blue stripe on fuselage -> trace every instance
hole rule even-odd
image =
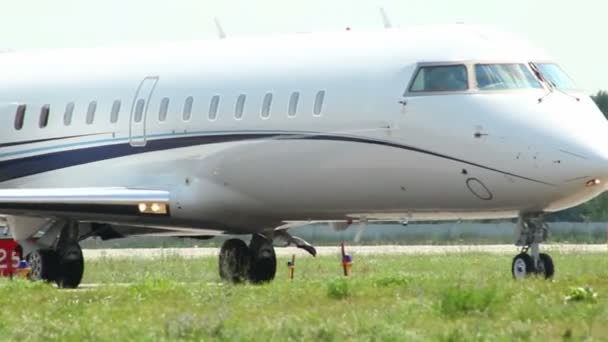
[[[36,174],[89,163],[138,154],[208,144],[225,142],[266,138],[279,135],[277,134],[258,134],[209,135],[201,136],[189,136],[166,139],[148,140],[146,145],[142,147],[133,147],[127,142],[106,145],[85,147],[48,153],[16,159],[0,161],[0,182],[28,176]],[[83,144],[74,143],[75,146],[82,146]]]
[[[229,133],[209,132],[205,135],[188,135],[175,137],[175,134],[161,134],[149,137],[171,137],[162,139],[149,139],[144,147],[131,146],[128,138],[99,140],[91,142],[76,143],[17,152],[15,154],[33,153],[37,151],[70,147],[80,147],[82,148],[52,152],[10,160],[0,161],[0,182],[79,165],[137,154],[210,144],[237,141],[273,138],[277,139],[300,140],[321,140],[372,144],[401,149],[433,156],[485,169],[491,171],[546,185],[553,185],[553,184],[500,170],[477,163],[419,148],[382,140],[378,140],[362,137],[305,132],[270,131],[233,132]],[[113,142],[114,144],[89,146],[93,144],[106,143]],[[0,157],[5,157],[11,153],[8,153]]]

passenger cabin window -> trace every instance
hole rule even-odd
[[[293,92],[290,97],[289,103],[288,114],[289,117],[296,117],[298,105],[300,94],[299,92]]]
[[[478,89],[483,91],[488,90],[502,90],[525,89],[542,88],[541,84],[534,76],[526,64],[475,64],[475,75]]]
[[[14,125],[15,130],[20,130],[23,128],[26,110],[26,105],[20,105],[17,107]]]
[[[73,102],[71,102],[66,105],[66,109],[65,109],[63,121],[64,121],[64,125],[67,126],[71,125],[74,108],[75,106]]]
[[[465,65],[435,65],[433,66],[423,66],[419,68],[412,84],[410,87],[410,92],[439,92],[462,91],[469,90],[468,83],[467,69]]]
[[[214,95],[211,100],[209,109],[208,118],[210,121],[214,121],[217,119],[217,115],[219,106],[220,99],[219,95]]]
[[[117,122],[119,118],[119,114],[121,106],[121,101],[119,100],[115,100],[113,103],[111,111],[110,121],[111,123],[115,123]]]
[[[86,124],[93,124],[95,116],[96,109],[97,107],[97,102],[95,101],[91,101],[93,102],[90,102],[88,107],[86,119]]]
[[[273,93],[266,93],[264,97],[262,106],[261,115],[262,118],[266,119],[270,117],[270,111],[273,97]]]
[[[322,112],[325,95],[325,91],[323,90],[318,92],[317,93],[315,99],[314,106],[314,110],[313,112],[315,116],[320,116]]]
[[[183,113],[183,121],[189,121],[191,118],[193,103],[193,98],[194,97],[191,96],[187,97],[184,104]]]
[[[246,95],[242,94],[237,98],[237,100],[235,108],[235,119],[239,119],[239,120],[243,118],[244,107],[246,99]]]
[[[50,113],[50,105],[47,104],[47,105],[42,106],[40,115],[39,120],[39,126],[40,128],[44,128],[47,127]]]
[[[159,112],[159,121],[161,122],[165,122],[167,118],[168,109],[170,101],[169,98],[166,97],[161,100],[161,102]]]
[[[535,63],[542,76],[555,87],[559,89],[566,90],[576,90],[578,87],[570,77],[563,71],[559,65],[552,63]]]
[[[143,113],[145,108],[145,100],[143,99],[139,99],[136,103],[134,117],[134,122],[138,123],[142,121],[143,117]]]

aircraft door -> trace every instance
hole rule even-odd
[[[155,88],[158,82],[159,78],[158,76],[148,76],[142,80],[136,91],[131,108],[129,132],[129,141],[131,146],[135,146],[142,147],[146,145],[146,119],[150,101],[152,97]]]

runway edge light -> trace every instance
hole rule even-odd
[[[288,276],[290,280],[292,280],[294,279],[295,269],[295,254],[293,254],[292,257],[291,261],[289,261],[287,262],[288,270]]]
[[[351,271],[352,265],[352,257],[345,252],[345,245],[343,241],[341,244],[341,251],[343,272],[344,276],[349,276]]]

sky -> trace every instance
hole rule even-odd
[[[589,93],[608,88],[608,68],[605,63],[608,59],[608,32],[605,18],[608,11],[608,1],[600,0],[398,0],[306,0],[300,1],[280,0],[20,0],[0,0],[2,4],[0,15],[0,48],[13,50],[123,45],[198,39],[217,39],[217,33],[213,18],[218,16],[228,36],[261,35],[283,33],[340,30],[350,27],[354,30],[360,29],[381,28],[383,23],[378,8],[384,8],[394,26],[402,27],[431,24],[446,24],[460,22],[490,26],[515,33],[546,49],[574,79],[580,87]]]

